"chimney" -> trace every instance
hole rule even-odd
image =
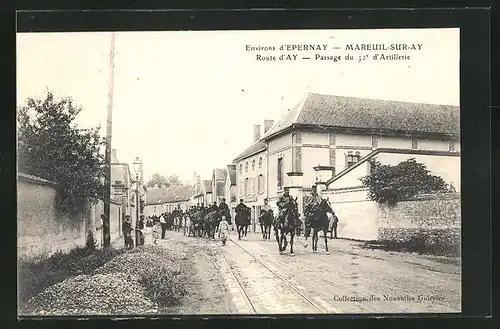
[[[264,120],[264,134],[273,126],[274,122],[274,120]]]
[[[260,130],[261,126],[259,125],[254,125],[254,141],[256,141],[260,139]]]

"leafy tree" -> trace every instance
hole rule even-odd
[[[182,186],[183,184],[180,179],[179,176],[174,174],[175,175],[172,175],[167,178],[170,187],[171,186]]]
[[[168,181],[166,177],[161,175],[158,173],[154,173],[151,177],[147,184],[147,187],[155,187],[153,186],[158,185],[162,186],[166,185]]]
[[[417,162],[413,158],[400,163],[397,166],[383,165],[376,161],[372,161],[372,169],[370,174],[361,178],[362,183],[369,188],[369,198],[381,204],[386,204],[393,206],[398,202],[412,197],[419,194],[448,191],[448,187],[444,180],[439,176],[431,175],[429,170],[426,169],[425,165]]]
[[[74,105],[72,99],[68,97],[58,99],[48,90],[44,99],[37,99],[29,98],[24,106],[18,108],[18,167],[20,172],[35,175],[59,184],[60,190],[58,204],[63,211],[76,211],[86,200],[95,201],[104,193],[102,181],[104,174],[104,158],[100,151],[104,143],[99,134],[99,127],[91,129],[81,129],[73,122],[83,108]]]
[[[163,176],[158,173],[154,173],[151,177],[147,184],[148,187],[152,187],[156,185],[169,187],[172,186],[181,186],[183,185],[178,176],[179,175],[172,175],[168,177]]]

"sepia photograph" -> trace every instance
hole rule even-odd
[[[458,313],[462,312],[460,105],[460,28],[420,28],[416,29],[379,29],[183,31],[37,32],[16,34],[18,316],[278,315],[283,314],[418,314]]]

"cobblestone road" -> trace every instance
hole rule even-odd
[[[303,248],[303,240],[295,243],[295,256],[278,254],[276,240],[263,241],[260,234],[249,234],[248,240],[239,242],[233,234],[225,247],[219,246],[219,269],[226,283],[237,312],[241,314],[338,313],[443,313],[460,312],[461,298],[460,265],[451,263],[445,258],[429,257],[413,254],[361,249],[359,242],[343,240],[329,240],[330,254],[326,254],[321,240],[318,246],[318,253],[312,253],[311,248]]]

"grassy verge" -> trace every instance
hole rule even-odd
[[[33,297],[45,290],[47,288],[68,278],[83,274],[89,274],[116,256],[124,252],[124,249],[97,249],[86,247],[72,249],[69,253],[58,252],[49,257],[45,257],[41,256],[37,257],[21,258],[18,263],[18,276],[19,302],[20,310]]]

